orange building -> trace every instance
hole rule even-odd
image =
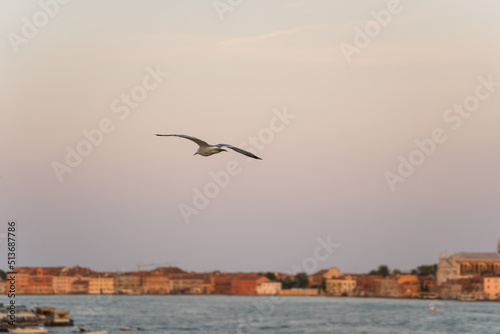
[[[29,293],[28,291],[29,285],[29,281],[30,275],[21,273],[16,274],[7,276],[7,279],[11,276],[15,276],[15,293],[18,294],[25,294]],[[7,281],[6,291],[9,291],[10,287],[10,281],[7,280]]]
[[[70,293],[72,284],[74,281],[78,280],[78,277],[74,276],[53,276],[52,280],[53,290],[54,294],[66,294]]]
[[[222,275],[213,278],[214,284],[214,293],[217,294],[224,294],[226,295],[231,293],[231,280],[228,276],[224,275]]]
[[[484,291],[487,295],[490,300],[500,300],[500,276],[494,276],[492,277],[484,277],[484,281],[483,285]]]
[[[231,288],[230,293],[234,295],[255,295],[256,293],[256,280],[246,279],[236,279],[231,281]]]
[[[53,282],[52,284],[53,277],[51,276],[47,276],[43,275],[45,276],[30,276],[29,279],[29,285],[26,291],[27,294],[53,294]]]
[[[141,282],[141,288],[143,293],[150,294],[165,294],[169,293],[170,289],[169,284],[169,280],[168,276],[160,272],[151,272],[150,274],[142,277]]]
[[[269,281],[266,277],[261,277],[257,275],[242,275],[231,280],[231,284],[230,293],[236,295],[257,295],[257,285],[262,282]]]

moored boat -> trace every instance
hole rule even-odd
[[[458,300],[463,301],[476,301],[477,299],[477,297],[473,295],[467,295],[465,294],[460,296],[459,295]]]
[[[70,317],[70,311],[64,310],[57,311],[52,307],[36,307],[34,311],[38,317],[41,323],[42,323],[46,326],[73,326],[73,321]]]
[[[32,312],[27,310],[26,305],[17,305],[15,309],[15,314],[16,324],[19,328],[34,327],[38,326],[39,322],[37,316]],[[10,324],[11,318],[11,310],[4,304],[0,303],[0,331],[6,332],[10,329],[12,329],[12,325]]]
[[[107,334],[107,331],[101,330],[96,331],[92,330],[85,326],[78,326],[78,329],[82,332],[88,334]]]
[[[17,333],[21,334],[21,333],[25,334],[34,333],[46,333],[49,331],[48,330],[42,327],[32,326],[34,327],[27,327],[21,328],[23,327],[13,328],[9,328],[8,331],[10,333]]]

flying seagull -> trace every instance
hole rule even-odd
[[[252,158],[262,160],[262,159],[253,154],[249,152],[234,146],[226,144],[209,145],[207,142],[191,136],[174,134],[156,134],[156,136],[175,136],[185,138],[190,140],[194,142],[200,146],[194,155],[198,154],[204,156],[209,156],[224,151],[228,151],[222,148],[224,147],[229,148],[237,152],[245,155]]]

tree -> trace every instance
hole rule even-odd
[[[393,272],[393,274],[398,275],[402,274],[401,270],[397,269],[394,269]]]
[[[268,272],[263,275],[264,276],[268,278],[268,279],[272,281],[276,281],[277,279],[276,275],[274,273]]]
[[[436,274],[437,270],[437,264],[432,264],[434,265],[422,265],[417,267],[418,276],[419,275],[432,275]]]
[[[380,275],[385,276],[383,277],[389,276],[389,267],[386,265],[381,265],[378,267],[378,271]]]
[[[6,278],[6,273],[2,270],[0,270],[0,278],[1,280],[5,280]]]
[[[326,291],[326,280],[323,276],[321,283],[320,288],[322,291]]]
[[[296,282],[296,287],[299,288],[307,288],[309,284],[308,275],[304,272],[300,272],[302,273],[297,273],[294,279],[295,284]]]
[[[290,289],[295,287],[295,281],[292,280],[288,277],[287,277],[283,280],[281,280],[282,285],[282,289]]]
[[[380,275],[385,277],[389,276],[389,267],[386,265],[380,265],[377,270],[373,270],[369,272],[369,275]]]

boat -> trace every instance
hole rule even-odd
[[[439,311],[439,308],[435,306],[432,306],[428,308],[430,309],[428,310],[433,311]]]
[[[37,316],[32,312],[27,310],[26,305],[17,305],[16,308],[16,322],[17,328],[36,327],[39,323]],[[0,332],[8,332],[8,329],[13,329],[13,328],[10,322],[10,311],[7,307],[7,305],[0,303]]]
[[[472,295],[468,294],[470,295],[468,295],[465,294],[460,296],[459,295],[458,300],[463,301],[475,301],[477,300],[476,296]]]
[[[70,317],[70,311],[65,310],[59,311],[55,310],[55,308],[51,307],[37,307],[33,310],[38,317],[41,323],[42,323],[46,326],[73,326],[73,321]]]
[[[122,331],[137,331],[141,329],[138,327],[120,327],[119,329]]]
[[[78,326],[78,329],[82,332],[86,334],[107,334],[107,331],[102,331],[104,330],[98,331],[91,330],[87,327],[85,326]]]
[[[48,330],[42,327],[38,327],[34,326],[32,327],[27,327],[9,328],[8,331],[10,333],[26,333],[24,334],[33,333],[47,333],[48,331]]]

